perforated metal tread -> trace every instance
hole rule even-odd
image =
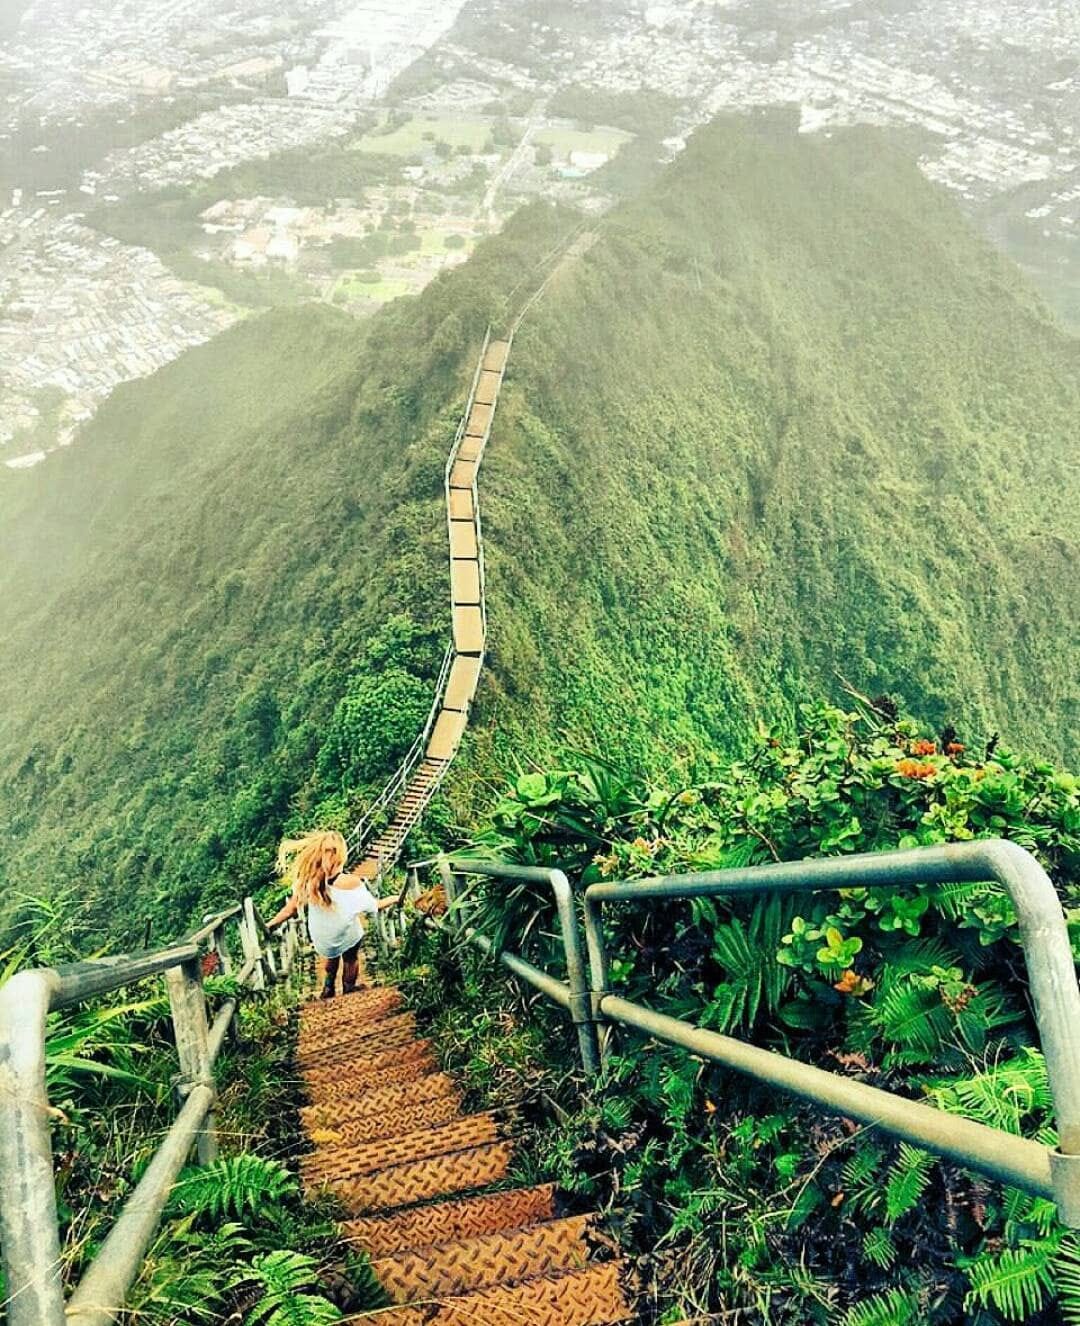
[[[412,1306],[391,1308],[372,1314],[365,1319],[372,1326],[608,1326],[629,1321],[632,1313],[621,1283],[622,1263],[610,1262],[527,1281],[513,1286],[496,1286],[476,1292]]]

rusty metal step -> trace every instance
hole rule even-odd
[[[503,339],[493,340],[489,344],[483,360],[483,371],[497,373],[501,375],[505,369],[509,352],[509,342]]]
[[[348,1075],[347,1066],[343,1066],[342,1072],[334,1077],[322,1077],[316,1081],[305,1081],[305,1086],[311,1105],[342,1106],[350,1102],[358,1102],[374,1092],[373,1082],[378,1079],[368,1079],[362,1082],[353,1082]],[[388,1090],[395,1088],[404,1090],[434,1074],[437,1065],[433,1059],[425,1060],[406,1061],[394,1069],[386,1069],[378,1090]]]
[[[424,1128],[437,1127],[461,1116],[462,1101],[459,1094],[438,1097],[380,1114],[374,1126],[371,1117],[340,1120],[307,1126],[309,1140],[322,1151],[370,1141],[375,1132],[381,1138],[392,1138]]]
[[[404,998],[397,989],[376,987],[356,992],[339,1000],[313,1001],[303,1005],[300,1010],[299,1022],[301,1030],[320,1027],[332,1022],[374,1020],[390,1015],[404,1006]]]
[[[385,1057],[363,1058],[350,1061],[337,1060],[333,1063],[305,1070],[304,1080],[309,1089],[341,1084],[349,1089],[347,1094],[354,1096],[376,1086],[409,1082],[437,1071],[440,1067],[433,1051],[429,1048],[417,1054],[413,1054],[379,1063]],[[430,1042],[413,1042],[417,1045],[424,1044],[430,1046]],[[411,1051],[412,1046],[402,1047]]]
[[[437,1098],[457,1094],[456,1084],[449,1075],[439,1072],[402,1084],[393,1084],[361,1092],[347,1099],[317,1103],[301,1108],[300,1113],[305,1127],[333,1126],[337,1123],[377,1119],[385,1112],[389,1113]]]
[[[426,1049],[434,1049],[434,1042],[427,1038],[413,1039],[400,1046],[393,1046],[383,1049],[377,1048],[378,1039],[356,1035],[352,1028],[343,1028],[340,1039],[334,1039],[329,1033],[325,1036],[313,1037],[301,1048],[297,1049],[297,1063],[303,1067],[313,1067],[324,1061],[327,1054],[339,1056],[346,1055],[361,1059],[366,1058],[389,1062],[411,1056],[415,1057]]]
[[[394,1166],[353,1178],[323,1181],[310,1189],[314,1193],[325,1186],[337,1196],[350,1214],[356,1215],[410,1205],[430,1199],[478,1189],[505,1179],[512,1154],[512,1148],[509,1142],[496,1142],[468,1150]]]
[[[499,1286],[416,1306],[397,1307],[375,1312],[364,1320],[372,1326],[552,1326],[611,1326],[631,1320],[632,1313],[621,1282],[624,1264],[616,1261],[534,1279],[512,1287]]]
[[[404,1047],[416,1041],[413,1029],[407,1026],[385,1026],[380,1032],[378,1024],[357,1023],[304,1032],[297,1045],[296,1060],[299,1066],[305,1067],[325,1060],[328,1055],[345,1056],[354,1058],[371,1057],[397,1049],[400,1053]]]
[[[522,1230],[496,1232],[436,1247],[400,1253],[372,1261],[372,1270],[393,1304],[406,1304],[419,1300],[461,1294],[498,1285],[511,1285],[557,1272],[580,1269],[589,1262],[589,1250],[585,1237],[592,1217],[577,1216],[528,1227]]]
[[[368,1038],[355,1037],[350,1031],[339,1040],[326,1039],[313,1041],[297,1052],[297,1063],[302,1069],[315,1068],[325,1065],[329,1057],[336,1059],[349,1057],[359,1061],[366,1059],[384,1063],[399,1062],[411,1057],[415,1058],[427,1051],[433,1051],[434,1045],[430,1039],[415,1039],[400,1046],[393,1046],[383,1049],[374,1048],[377,1043]]]
[[[312,1153],[300,1158],[300,1172],[308,1182],[323,1177],[342,1179],[356,1177],[395,1165],[448,1155],[453,1152],[463,1151],[498,1140],[501,1131],[493,1114],[482,1113],[460,1118],[437,1127],[420,1129],[394,1138],[378,1136],[375,1140],[349,1146],[328,1148],[320,1146]]]
[[[459,1241],[491,1233],[511,1231],[554,1219],[558,1213],[555,1185],[548,1184],[525,1189],[511,1189],[443,1202],[385,1215],[373,1216],[346,1222],[343,1226],[344,1235],[373,1257],[386,1256],[399,1252]]]
[[[325,1027],[300,1032],[301,1050],[312,1040],[320,1039],[319,1033],[327,1032],[340,1034],[342,1038],[358,1042],[364,1040],[372,1044],[387,1037],[403,1032],[412,1038],[416,1032],[416,1018],[413,1012],[395,1012],[389,1016],[370,1020],[358,1018],[351,1021],[342,1020]],[[341,1000],[343,1005],[356,996],[343,996]]]
[[[484,368],[478,376],[474,399],[486,404],[495,404],[501,382],[501,373]]]

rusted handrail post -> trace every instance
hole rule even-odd
[[[45,1025],[58,973],[48,969],[18,972],[0,988],[0,1102],[4,1116],[0,1125],[0,1237],[6,1276],[8,1326],[64,1326],[65,1312],[60,1266],[61,1258],[45,1068]]]
[[[233,973],[233,963],[224,932],[224,924],[214,931],[212,938],[212,949],[217,956],[222,974],[227,976]]]

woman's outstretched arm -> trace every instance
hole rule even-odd
[[[276,915],[267,922],[267,928],[271,930],[297,913],[298,907],[298,899],[295,893],[293,893]]]

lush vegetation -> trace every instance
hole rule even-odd
[[[384,1302],[365,1261],[340,1240],[333,1205],[311,1206],[301,1198],[298,1180],[285,1163],[298,1148],[298,1086],[292,1071],[291,991],[279,986],[268,995],[245,995],[239,1008],[239,1036],[224,1047],[215,1070],[219,1086],[217,1124],[222,1156],[205,1169],[193,1165],[181,1172],[126,1306],[124,1326],[196,1326],[229,1320],[257,1326],[329,1326]],[[65,1286],[74,1286],[93,1259],[175,1115],[174,1082],[177,1066],[168,1001],[159,978],[113,996],[49,1017],[46,1045],[46,1074],[51,1113]],[[70,962],[85,957],[93,926],[87,923],[87,906],[68,891],[35,902],[0,961],[0,984],[24,965]],[[210,974],[204,981],[212,1003],[238,991],[231,978]]]
[[[722,122],[703,132],[657,186],[599,222],[593,247],[561,267],[521,329],[483,485],[493,647],[469,746],[450,790],[451,813],[467,824],[486,776],[517,760],[552,760],[564,734],[642,770],[744,748],[759,719],[790,723],[806,697],[835,689],[837,671],[868,692],[900,692],[920,718],[962,721],[1061,756],[1076,748],[1076,638],[1071,630],[1077,493],[1069,446],[1077,403],[1076,346],[1062,338],[1011,270],[969,234],[953,209],[875,134],[807,142],[782,121]],[[118,392],[77,446],[32,473],[0,475],[0,874],[8,891],[76,880],[105,925],[138,934],[145,916],[174,931],[192,910],[264,877],[280,830],[321,819],[342,823],[383,775],[428,695],[447,623],[440,473],[482,330],[537,282],[544,255],[581,220],[537,206],[417,298],[395,302],[363,328],[326,307],[276,311],[238,327],[150,379]]]
[[[159,934],[181,932],[193,911],[268,877],[275,842],[288,822],[343,821],[401,751],[398,737],[425,711],[442,652],[447,607],[427,583],[442,572],[441,473],[466,377],[487,321],[500,312],[500,294],[554,244],[560,220],[542,210],[518,223],[451,280],[437,280],[421,301],[400,303],[364,327],[324,306],[274,312],[235,329],[150,380],[118,391],[79,444],[29,476],[0,471],[0,611],[5,639],[0,667],[4,878],[9,911],[18,908],[11,893],[75,881],[102,927],[131,940],[151,916]]]
[[[521,1019],[496,976],[467,961],[464,981],[436,944],[424,954],[431,999],[478,1093],[501,1103],[515,1092],[539,1112],[545,1090],[568,1112],[538,1128],[522,1177],[551,1176],[589,1203],[605,1201],[613,1224],[656,1282],[663,1322],[715,1311],[721,1320],[852,1325],[1080,1321],[1080,1242],[1056,1223],[1052,1204],[999,1186],[844,1120],[832,1119],[687,1056],[621,1037],[599,1096],[583,1108],[573,1087],[574,1043],[556,1014]],[[1018,1134],[1053,1141],[1046,1069],[1036,1044],[1015,917],[1005,892],[987,884],[941,885],[897,893],[873,890],[608,909],[606,920],[615,990],[654,1007]],[[797,739],[766,730],[743,758],[650,782],[597,759],[571,753],[557,770],[522,774],[494,806],[476,852],[565,867],[583,882],[1007,835],[1038,854],[1060,886],[1080,947],[1080,784],[1074,776],[991,744],[970,744],[951,729],[933,737],[886,706],[860,703],[851,710],[807,706]],[[500,884],[475,894],[470,920],[553,971],[561,964],[548,891]]]

